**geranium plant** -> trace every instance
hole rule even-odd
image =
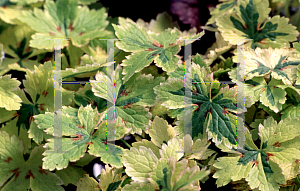
[[[223,0],[214,8],[210,9],[211,17],[201,32],[195,28],[183,31],[167,12],[160,13],[148,23],[140,19],[134,21],[129,18],[118,17],[114,18],[108,16],[107,9],[95,0],[20,0],[1,1],[0,14],[1,21],[0,37],[0,189],[4,191],[22,190],[69,190],[71,184],[76,190],[129,191],[180,191],[205,189],[214,186],[219,189],[275,191],[296,190],[300,189],[300,120],[300,58],[299,29],[299,11],[292,14],[289,8],[300,6],[300,2],[257,0]],[[205,36],[205,30],[215,32],[216,42],[203,54],[197,53],[188,58],[181,56],[179,52]],[[91,177],[85,167],[98,158],[105,166],[98,177]],[[56,107],[57,88],[61,94],[61,114]],[[60,69],[62,85],[57,84],[55,74]],[[60,40],[61,53],[56,48],[53,39]],[[113,51],[108,51],[110,40],[114,39]],[[16,78],[10,76],[14,71],[23,76]],[[241,95],[244,100],[242,104],[237,97]],[[186,134],[186,123],[191,131]],[[131,143],[126,142],[126,137],[131,137]],[[61,61],[53,59],[60,54]],[[186,73],[191,74],[188,82]],[[186,115],[192,116],[188,122]],[[57,122],[60,127],[57,134]],[[115,62],[110,62],[112,55]],[[110,108],[108,102],[114,103]],[[186,88],[189,82],[191,89]]]

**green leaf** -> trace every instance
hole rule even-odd
[[[199,184],[196,186],[195,182],[201,180],[210,174],[210,171],[204,169],[200,170],[195,161],[190,163],[188,159],[184,159],[178,162],[172,158],[169,159],[160,159],[154,167],[153,172],[150,173],[150,178],[151,176],[150,182],[162,188],[161,190],[176,190],[180,191],[187,190],[200,190]]]
[[[125,170],[126,174],[130,176],[134,181],[145,182],[146,182],[149,177],[149,173],[153,172],[153,166],[158,160],[158,159],[154,154],[150,148],[147,149],[146,147],[140,145],[139,149],[132,147],[128,151],[124,151],[124,155],[123,157],[124,161],[123,163],[126,168]],[[143,165],[143,168],[139,167]]]
[[[68,167],[66,169],[58,170],[54,173],[64,182],[65,187],[66,186],[69,184],[74,184],[79,181],[80,178],[83,178],[83,174],[84,174],[87,172],[83,170],[82,167],[77,167],[72,165],[68,165]]]
[[[9,111],[15,110],[19,110],[21,105],[22,100],[16,93],[16,91],[21,83],[17,80],[14,78],[11,79],[11,75],[0,76],[0,107],[3,108],[4,108]]]
[[[98,183],[94,178],[88,176],[90,175],[86,174],[85,173],[84,177],[79,180],[80,181],[76,183],[77,189],[79,191],[99,191],[100,189],[100,187]]]
[[[128,176],[124,176],[122,177],[123,168],[118,169],[109,167],[108,165],[105,165],[105,169],[101,168],[101,173],[99,185],[102,190],[103,191],[111,191],[120,190],[120,187],[122,183],[126,178]]]
[[[221,63],[214,65],[212,69],[214,77],[214,78],[218,78],[223,75],[229,71],[231,71],[231,68],[233,68],[233,64],[234,64],[232,60],[232,58],[228,58],[224,61],[221,61]]]
[[[229,12],[235,11],[237,3],[237,0],[226,0],[222,3],[220,3],[214,8],[210,9],[210,12],[211,16],[205,25],[209,25],[214,23],[217,17],[219,17],[224,14],[224,13]]]
[[[172,29],[168,29],[158,34],[154,33],[148,33],[138,25],[133,22],[129,21],[124,24],[124,23],[119,26],[113,24],[117,37],[122,40],[117,42],[117,47],[125,51],[134,53],[126,58],[121,65],[125,67],[123,72],[121,73],[125,75],[123,78],[124,82],[128,81],[131,76],[136,73],[140,71],[145,67],[151,64],[152,61],[154,60],[156,64],[160,67],[165,71],[170,72],[174,71],[179,60],[177,56],[173,56],[178,53],[180,49],[179,45],[175,44],[180,35],[179,31],[176,28]]]
[[[285,88],[284,86],[280,86],[280,81],[275,79],[273,79],[267,84],[264,79],[263,77],[254,77],[251,81],[247,81],[246,80],[244,89],[245,95],[245,96],[249,96],[253,98],[253,102],[260,100],[261,103],[266,106],[273,110],[276,113],[282,109],[282,105],[285,103],[286,99],[286,95]],[[254,82],[255,84],[251,83]]]
[[[34,66],[35,70],[32,71],[27,69],[25,77],[27,79],[23,81],[24,88],[23,90],[17,89],[17,95],[21,98],[22,102],[21,107],[18,112],[18,120],[17,124],[18,128],[24,125],[26,129],[30,129],[29,137],[34,139],[39,145],[41,140],[42,141],[44,137],[40,131],[33,126],[31,126],[32,118],[33,115],[37,115],[46,111],[50,112],[54,112],[54,79],[50,77],[52,76],[52,71],[53,67],[50,61],[47,62],[38,66],[38,67]],[[64,89],[62,91],[62,103],[66,105],[70,104],[73,93]],[[26,96],[25,91],[27,94]]]
[[[19,16],[20,18],[21,12],[17,7],[17,6],[11,4],[10,0],[5,0],[3,1],[1,1],[0,14],[1,21],[2,20],[6,23],[8,23],[14,25],[19,24],[23,24],[18,20]],[[1,7],[4,6],[6,7]],[[23,8],[25,9],[24,6]],[[6,2],[4,1],[8,1]],[[6,4],[7,3],[9,4]]]
[[[292,85],[296,79],[296,67],[300,64],[300,60],[294,56],[290,54],[294,53],[289,49],[274,49],[270,48],[266,49],[262,49],[258,47],[254,50],[249,48],[244,52],[245,60],[244,58],[245,64],[245,79],[247,80],[252,78],[255,76],[263,76],[267,78],[270,73],[273,78],[283,81],[285,85]]]
[[[156,116],[155,117],[153,121],[152,126],[153,127],[149,130],[149,134],[153,143],[160,148],[163,143],[166,142],[175,137],[175,132],[172,126],[168,124],[165,120]]]
[[[216,18],[216,23],[224,39],[234,45],[238,44],[237,39],[245,39],[247,42],[252,41],[246,45],[254,49],[257,47],[265,48],[272,47],[272,48],[289,47],[289,42],[297,40],[298,33],[295,27],[288,23],[288,18],[281,17],[278,15],[268,19],[268,15],[271,10],[268,5],[268,1],[262,0],[252,1],[254,0],[246,0],[244,1],[238,1],[238,6],[236,12],[226,14],[221,17]]]
[[[223,36],[218,32],[215,32],[216,42],[209,48],[207,50],[205,54],[207,58],[207,59],[203,60],[205,61],[207,65],[211,65],[216,59],[220,58],[224,60],[222,56],[222,54],[226,53],[227,52],[233,47],[229,42],[224,40]]]
[[[44,11],[35,7],[33,12],[23,10],[20,17],[17,19],[28,25],[37,32],[32,37],[33,40],[30,41],[30,46],[35,48],[53,50],[53,42],[47,39],[59,38],[62,39],[70,38],[74,46],[79,47],[86,45],[90,39],[103,36],[107,33],[104,30],[107,25],[108,25],[108,21],[106,21],[107,15],[104,8],[96,11],[94,10],[89,11],[89,9],[85,6],[78,8],[78,0],[59,0],[55,2],[51,0],[46,0],[44,7]],[[62,48],[68,45],[68,40],[62,40],[61,43]]]
[[[298,148],[300,131],[297,125],[299,122],[299,118],[292,119],[288,118],[281,120],[278,124],[272,117],[268,117],[263,124],[259,124],[259,134],[261,142],[260,149],[256,148],[255,144],[253,143],[251,135],[247,128],[245,133],[246,141],[244,150],[238,150],[242,155],[238,156],[224,157],[220,157],[217,162],[213,166],[219,169],[212,177],[219,179],[216,181],[218,187],[228,184],[231,180],[236,181],[245,178],[251,189],[257,188],[262,191],[273,190],[279,190],[279,185],[286,184],[286,181],[294,178],[297,174],[299,166],[297,159],[299,158],[300,152]]]
[[[107,140],[106,133],[106,124],[102,122],[99,127],[98,126],[103,116],[98,116],[98,113],[96,109],[92,109],[90,105],[86,107],[81,106],[78,110],[73,108],[67,107],[63,107],[62,112],[62,135],[67,136],[71,136],[71,138],[66,137],[62,137],[62,146],[59,147],[67,153],[51,152],[45,152],[44,154],[45,156],[43,166],[44,168],[53,170],[55,169],[60,170],[68,166],[69,161],[73,162],[79,160],[84,154],[89,144],[89,153],[95,156],[101,156],[101,160],[104,162],[108,162],[114,166],[121,167],[122,165],[121,161],[120,154],[114,153],[98,152],[101,151],[107,151],[107,146],[115,148],[117,152],[122,151],[122,148],[108,143],[103,143]],[[53,120],[54,122],[54,113],[47,113],[34,116],[35,121],[40,129],[44,129],[48,134],[53,135],[54,133]],[[54,148],[54,139],[49,139],[45,146],[50,149],[50,150]],[[98,129],[95,133],[94,130],[98,128]]]
[[[158,101],[163,102],[162,105],[175,112],[168,114],[179,119],[184,117],[184,108],[192,105],[192,122],[193,126],[192,133],[193,131],[192,138],[197,137],[198,135],[203,133],[203,126],[206,118],[209,117],[208,113],[212,113],[212,120],[208,127],[209,135],[218,145],[221,143],[223,138],[227,138],[226,145],[236,145],[236,136],[235,132],[236,124],[236,116],[228,112],[230,111],[234,113],[241,112],[241,107],[237,108],[235,96],[236,92],[236,86],[230,89],[228,86],[221,85],[212,79],[212,74],[207,74],[203,66],[201,69],[200,66],[193,63],[192,68],[193,81],[192,90],[193,91],[192,98],[192,104],[187,106],[184,102],[184,84],[183,80],[171,78],[166,82],[154,88]]]
[[[34,65],[38,66],[38,64],[37,60],[28,60],[31,58],[39,54],[47,52],[44,50],[40,50],[33,48],[29,46],[29,42],[31,38],[31,35],[34,34],[34,30],[33,30],[29,27],[25,25],[19,25],[17,26],[11,27],[2,32],[1,35],[0,40],[2,44],[3,42],[3,51],[5,52],[6,58],[3,60],[2,67],[8,67],[8,65],[15,63],[17,63],[22,69],[25,68],[30,70],[34,70]]]
[[[83,5],[87,5],[97,2],[97,0],[78,0],[78,3]]]
[[[153,88],[165,80],[163,77],[159,77],[155,78],[149,74],[150,75],[144,75],[137,74],[124,84],[123,85],[124,81],[122,81],[122,68],[118,65],[113,75],[115,75],[115,87],[114,89],[115,99],[112,97],[107,98],[107,83],[114,84],[104,74],[99,72],[96,76],[96,81],[100,81],[105,83],[92,83],[92,89],[95,95],[111,102],[115,102],[115,113],[116,125],[120,127],[124,127],[126,129],[130,129],[132,134],[136,133],[141,135],[142,131],[151,125],[150,121],[151,115],[148,108],[145,108],[145,106],[152,106],[156,103],[155,96]],[[104,116],[108,112],[106,109]],[[90,80],[92,82],[95,80]]]
[[[24,148],[22,142],[14,135],[10,137],[6,132],[0,130],[0,157],[1,155],[0,163],[1,169],[2,169],[0,173],[1,177],[0,181],[2,188],[0,189],[4,191],[17,190],[25,190],[29,189],[36,190],[44,190],[48,191],[52,190],[56,190],[60,191],[64,190],[61,186],[63,183],[59,177],[58,178],[56,174],[42,168],[42,154],[44,150],[42,146],[37,146],[31,151],[29,159],[25,162],[23,155],[23,150]]]
[[[173,21],[171,16],[166,12],[162,12],[164,13],[159,13],[156,18],[156,20],[152,19],[151,19],[150,23],[147,23],[142,20],[143,19],[138,19],[136,23],[141,26],[156,33],[159,33],[164,31],[169,28],[173,29],[174,27],[178,29],[179,29],[179,25],[177,21]]]
[[[4,131],[10,135],[8,136],[13,136],[13,134],[18,135],[18,138],[22,141],[24,148],[24,153],[22,154],[30,153],[30,150],[33,146],[33,144],[31,144],[31,140],[28,136],[27,129],[22,127],[19,130],[16,124],[17,122],[17,118],[14,119],[8,122],[6,122],[6,125],[2,127],[1,127],[0,131]],[[2,113],[1,114],[2,116]]]
[[[158,187],[152,184],[148,183],[142,183],[134,181],[130,182],[130,184],[126,184],[122,189],[122,191],[155,191]]]

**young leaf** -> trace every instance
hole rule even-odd
[[[110,191],[121,190],[121,187],[120,187],[122,183],[128,176],[123,176],[122,178],[122,173],[120,172],[124,169],[122,168],[118,169],[112,168],[107,165],[105,165],[105,169],[102,168],[101,171],[100,181],[99,184],[102,191]]]
[[[202,169],[201,172],[198,166],[197,167],[196,161],[191,161],[184,159],[178,162],[173,158],[166,159],[162,158],[154,165],[153,172],[150,173],[150,182],[155,185],[159,186],[162,190],[176,190],[180,191],[189,190],[193,191],[200,190],[200,186],[194,183],[201,180],[210,174],[210,170]]]
[[[38,190],[52,191],[54,190],[61,191],[65,190],[59,185],[63,184],[62,179],[58,178],[56,174],[42,168],[42,154],[44,150],[42,146],[37,146],[31,151],[29,159],[26,162],[23,156],[23,146],[22,142],[14,135],[10,137],[6,132],[0,130],[0,154],[1,158],[0,161],[1,171],[0,173],[1,177],[0,181],[2,186],[1,190],[5,191],[18,190],[28,190],[26,189]]]
[[[216,23],[221,33],[225,40],[231,43],[236,45],[238,43],[236,39],[247,39],[246,42],[252,41],[246,45],[254,49],[257,47],[266,48],[273,47],[271,48],[289,47],[289,42],[297,40],[298,33],[295,27],[288,23],[288,18],[281,17],[278,15],[268,19],[268,15],[271,9],[269,7],[267,0],[246,0],[244,1],[238,1],[237,11],[233,13],[229,13],[225,14],[221,17],[216,18]]]
[[[126,174],[130,176],[134,181],[143,182],[147,182],[147,178],[149,178],[149,173],[153,172],[153,166],[158,160],[158,159],[154,154],[150,148],[147,149],[146,147],[140,145],[139,149],[132,147],[128,151],[124,151],[124,153],[123,157],[124,161],[123,163],[126,168],[125,170]],[[143,168],[139,167],[143,165]]]
[[[166,142],[175,137],[175,132],[172,126],[168,125],[167,121],[163,119],[156,116],[155,117],[153,121],[152,126],[153,127],[149,130],[149,134],[151,138],[151,140],[157,147],[161,148],[162,144],[165,142]]]

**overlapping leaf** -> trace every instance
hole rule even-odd
[[[178,161],[183,155],[183,153],[176,153],[176,151],[181,151],[183,148],[180,140],[176,136],[167,142],[167,146],[164,142],[162,147],[159,151],[159,156],[156,155],[149,146],[149,144],[144,146],[139,146],[139,148],[133,147],[128,151],[125,151],[124,157],[124,164],[126,173],[135,181],[130,183],[132,185],[127,185],[123,188],[127,190],[130,188],[134,188],[133,185],[137,185],[138,182],[141,187],[148,185],[149,189],[152,188],[166,190],[196,190],[201,188],[197,185],[195,181],[200,180],[209,174],[210,171],[200,170],[196,163],[196,162],[190,164],[189,160],[185,159]],[[155,140],[158,137],[152,135]],[[157,123],[159,120],[157,117],[156,119]],[[140,168],[141,164],[144,168]],[[133,190],[139,190],[138,188]],[[166,125],[164,129],[165,131]]]
[[[179,30],[180,28],[177,22],[178,21],[173,21],[171,16],[166,12],[164,12],[157,15],[156,20],[151,19],[150,23],[145,22],[141,19],[138,19],[136,23],[146,29],[151,31],[155,33],[159,33],[164,31],[169,28],[173,29],[174,27],[178,29]],[[192,27],[189,31],[179,31],[180,33],[180,38],[179,36],[180,41],[179,42],[180,46],[184,46],[194,42],[197,40],[195,39],[201,38],[204,34],[204,32],[198,33],[196,27]],[[123,22],[124,24],[126,21],[122,17],[122,21],[119,23]],[[190,39],[189,43],[188,41],[185,42],[186,39]],[[127,18],[126,20],[132,21],[131,19]]]
[[[51,0],[46,0],[44,6],[44,12],[40,9],[34,7],[34,11],[22,11],[21,15],[18,19],[22,22],[28,25],[37,32],[37,33],[32,36],[32,40],[30,42],[30,46],[35,48],[53,50],[53,41],[49,39],[59,38],[62,39],[70,38],[72,42],[75,46],[80,47],[85,45],[90,41],[88,40],[107,34],[104,30],[108,23],[108,21],[106,21],[107,15],[104,8],[96,11],[94,10],[89,10],[87,6],[79,7],[78,4],[78,0],[59,0],[55,2]],[[68,40],[61,40],[62,48],[68,45]]]
[[[276,79],[281,80],[287,85],[292,85],[296,81],[297,73],[297,67],[300,63],[300,60],[294,56],[293,50],[289,49],[283,49],[285,48],[277,49],[279,48],[272,49],[271,47],[268,49],[262,49],[258,47],[254,50],[247,47],[244,53],[245,69],[245,79],[247,80],[252,78],[255,76],[262,76],[267,77],[271,74],[271,77]],[[236,62],[238,60],[233,60]]]
[[[56,170],[55,174],[62,180],[65,186],[66,186],[69,184],[74,184],[78,182],[80,178],[83,178],[83,176],[86,172],[82,167],[89,164],[92,160],[96,158],[95,156],[90,155],[87,153],[83,156],[85,157],[79,158],[81,159],[77,161],[69,164],[67,168],[60,170]]]
[[[222,59],[222,54],[223,54],[228,51],[234,46],[227,41],[225,41],[221,34],[218,32],[215,33],[216,41],[210,48],[208,48],[205,54],[207,58],[208,59],[204,59],[204,60],[208,66],[212,64],[218,57],[221,57]]]
[[[298,148],[300,131],[298,127],[299,119],[297,118],[294,119],[288,118],[281,120],[278,124],[271,116],[265,120],[263,125],[259,124],[259,134],[261,141],[260,148],[258,149],[252,140],[251,135],[246,128],[246,135],[245,150],[237,150],[242,154],[241,156],[221,157],[217,160],[219,161],[213,165],[220,170],[215,173],[213,177],[218,179],[216,183],[218,187],[228,184],[231,180],[236,181],[245,178],[251,189],[257,188],[262,191],[279,190],[279,184],[285,184],[287,180],[289,180],[295,177],[298,171],[299,165],[297,161],[300,157],[300,151]],[[296,167],[291,169],[290,166]]]
[[[154,93],[153,88],[165,80],[163,77],[158,77],[154,79],[154,77],[150,75],[141,75],[137,74],[124,84],[122,79],[123,75],[121,74],[122,70],[121,66],[118,65],[116,69],[113,73],[115,76],[115,88],[111,85],[111,91],[114,92],[107,97],[109,89],[107,83],[114,84],[111,80],[107,81],[107,76],[100,72],[96,75],[96,80],[91,80],[91,82],[97,81],[103,83],[91,83],[93,92],[97,96],[107,100],[114,104],[115,101],[115,113],[116,125],[122,126],[127,129],[127,128],[131,128],[131,134],[136,133],[141,135],[142,131],[146,129],[151,125],[150,118],[151,118],[151,114],[145,106],[153,106],[156,102]],[[116,95],[114,101],[113,93]],[[109,112],[106,109],[105,113]],[[114,110],[113,106],[111,109]]]
[[[113,191],[120,191],[121,189],[121,185],[123,182],[128,176],[126,176],[126,175],[122,177],[123,168],[117,169],[114,167],[112,168],[107,165],[105,165],[105,169],[104,170],[102,167],[100,176],[100,180],[99,184],[94,178],[90,177],[86,174],[80,181],[76,183],[78,191],[92,190]]]
[[[131,21],[127,20],[126,23],[119,26],[112,24],[116,32],[116,36],[121,40],[117,42],[117,47],[125,51],[133,53],[124,60],[121,65],[125,66],[123,73],[125,75],[123,79],[125,82],[134,74],[140,71],[145,67],[151,64],[152,61],[154,60],[156,64],[164,70],[169,72],[174,71],[179,61],[178,56],[174,56],[180,51],[180,46],[176,42],[180,35],[179,31],[176,28],[172,29],[168,29],[163,32],[159,33],[147,33],[142,27]]]
[[[23,150],[24,148],[22,142],[14,135],[10,137],[6,132],[0,130],[0,152],[1,180],[0,180],[3,191],[19,190],[19,191],[28,189],[37,190],[54,191],[52,190],[62,191],[64,190],[61,186],[63,183],[61,179],[54,173],[49,172],[49,171],[42,168],[42,154],[44,150],[42,146],[38,146],[34,148],[31,152],[29,159],[26,162],[23,156]]]
[[[295,87],[291,85],[284,85],[282,81],[277,79],[273,78],[268,82],[265,81],[264,77],[253,77],[252,79],[248,80],[245,81],[244,92],[244,94],[246,98],[248,103],[252,104],[259,100],[264,105],[268,107],[276,113],[278,113],[286,102],[286,97],[288,89],[292,90],[295,94],[300,94],[300,90]],[[236,78],[235,70],[232,71],[228,73],[233,82],[237,83],[237,84],[241,85],[241,82],[237,81]]]
[[[255,49],[257,47],[266,48],[273,47],[271,48],[289,47],[289,42],[297,40],[298,33],[295,27],[288,23],[288,18],[281,17],[277,15],[268,20],[268,15],[271,9],[268,6],[268,0],[246,0],[244,1],[238,1],[237,11],[233,13],[227,13],[220,17],[216,18],[216,23],[224,39],[232,44],[238,44],[237,39],[243,39],[247,42],[247,46],[250,46]]]
[[[154,88],[158,100],[162,102],[162,105],[170,109],[169,115],[179,119],[184,117],[184,112],[185,108],[191,106],[192,114],[192,125],[193,123],[192,134],[193,138],[205,132],[203,128],[206,118],[212,115],[212,120],[208,126],[209,136],[213,137],[213,141],[220,144],[224,138],[227,145],[235,146],[236,142],[236,136],[235,132],[236,124],[236,116],[230,112],[236,113],[242,111],[241,106],[237,107],[237,101],[234,97],[236,94],[236,87],[230,88],[224,84],[216,83],[218,81],[213,80],[212,74],[207,74],[204,68],[193,63],[192,68],[192,79],[193,83],[192,90],[193,91],[192,98],[192,104],[190,105],[185,104],[184,99],[184,84],[183,80],[171,78],[166,82]]]
[[[102,122],[103,116],[99,116],[96,109],[92,109],[90,105],[86,107],[80,107],[78,110],[70,107],[63,107],[62,114],[62,135],[67,136],[71,136],[71,138],[65,137],[61,138],[62,144],[58,146],[65,152],[44,152],[43,167],[50,170],[67,168],[69,161],[73,162],[79,160],[84,155],[89,145],[89,153],[95,156],[100,156],[102,161],[117,167],[122,167],[121,155],[122,153],[122,148],[106,142],[111,140],[107,140],[106,133],[106,121]],[[54,135],[54,113],[47,113],[34,116],[35,120],[39,128],[44,130],[47,134]],[[54,149],[55,144],[54,139],[49,139],[46,145],[50,150]],[[125,132],[118,128],[118,133],[116,133],[115,138],[118,139],[123,136]],[[111,149],[115,149],[114,153],[106,152],[108,145]],[[95,133],[94,131],[98,126],[98,129]]]
[[[32,71],[27,69],[25,77],[27,79],[23,81],[24,86],[24,90],[17,89],[16,93],[19,97],[19,98],[13,97],[16,101],[20,98],[22,101],[21,106],[17,113],[18,118],[17,125],[19,129],[22,127],[29,129],[29,137],[31,138],[39,144],[45,137],[50,138],[36,127],[36,124],[32,123],[32,116],[42,113],[46,111],[54,112],[54,81],[51,77],[53,68],[51,62],[49,61],[38,67],[34,66],[35,70]],[[70,104],[73,93],[69,91],[62,89],[62,103],[66,105]],[[3,87],[7,85],[12,86],[10,87],[4,88],[9,90],[14,85],[7,83]],[[28,98],[25,93],[25,91],[28,95]]]
[[[211,16],[208,20],[206,24],[206,25],[213,24],[215,22],[216,18],[221,16],[225,13],[231,12],[230,13],[235,11],[237,6],[237,0],[219,0],[223,2],[218,4],[217,5],[215,8],[210,9],[210,12]]]
[[[10,64],[17,63],[19,64],[21,68],[26,68],[32,70],[34,69],[34,65],[38,65],[37,61],[35,60],[28,60],[31,58],[39,54],[47,52],[44,50],[38,50],[34,48],[29,47],[29,42],[31,35],[35,33],[34,32],[31,28],[25,25],[19,25],[11,28],[9,28],[1,33],[0,40],[2,44],[3,42],[4,49],[3,49],[6,55],[7,54],[6,58],[3,60],[2,67],[6,67]]]

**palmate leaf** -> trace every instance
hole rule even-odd
[[[13,190],[20,191],[29,189],[36,190],[42,190],[49,191],[54,190],[61,191],[65,190],[61,186],[63,183],[61,179],[54,173],[42,168],[42,154],[44,151],[44,149],[41,145],[36,147],[31,151],[29,159],[26,162],[23,156],[23,146],[22,142],[14,135],[10,137],[6,132],[0,130],[0,163],[1,169],[0,176],[1,174],[0,182],[1,190],[5,191],[9,191]]]
[[[287,85],[292,85],[295,81],[297,77],[297,67],[300,63],[300,60],[293,54],[294,52],[293,50],[281,48],[281,49],[276,48],[274,49],[271,48],[267,49],[262,49],[258,47],[254,50],[247,47],[244,53],[245,69],[245,79],[247,80],[252,78],[255,76],[260,76],[267,77],[270,73],[272,78],[276,79],[281,80]],[[234,61],[237,62],[236,58]]]
[[[132,186],[134,185],[138,186],[137,183],[141,186],[146,185],[152,188],[163,190],[199,190],[200,188],[197,182],[209,174],[209,172],[204,169],[200,171],[200,170],[195,161],[191,163],[189,160],[185,159],[178,161],[183,155],[183,153],[175,153],[178,151],[182,150],[183,148],[182,144],[183,140],[179,140],[178,137],[175,137],[171,139],[166,143],[163,143],[162,147],[159,151],[159,156],[156,155],[151,147],[148,146],[151,144],[143,144],[146,146],[140,145],[138,149],[136,145],[129,150],[125,152],[124,157],[124,164],[126,173],[135,181],[130,183],[132,184],[124,187],[125,190],[137,188]],[[143,168],[138,168],[138,164],[143,165]]]
[[[109,165],[105,165],[105,170],[103,167],[101,170],[100,179],[99,183],[92,177],[91,177],[87,174],[84,175],[84,178],[82,178],[76,183],[77,189],[79,191],[83,191],[90,190],[90,191],[94,190],[111,191],[120,191],[121,189],[121,185],[128,176],[127,175],[123,176],[122,175],[123,171],[124,172],[123,168],[117,168],[117,170],[114,166],[112,169]]]
[[[253,77],[252,79],[248,80],[245,81],[244,92],[245,97],[247,101],[250,106],[249,107],[254,103],[259,100],[262,104],[268,107],[276,113],[283,109],[283,106],[286,102],[286,96],[288,89],[291,89],[295,93],[300,95],[300,89],[296,87],[291,85],[287,85],[283,84],[282,80],[278,80],[274,78],[273,78],[267,83],[264,78],[265,77]],[[232,71],[228,73],[233,82],[237,83],[237,84],[241,85],[241,82],[237,81],[236,78],[236,70],[232,70]]]
[[[113,103],[115,102],[115,113],[116,125],[122,126],[133,134],[136,133],[141,135],[142,131],[147,129],[151,124],[151,114],[146,106],[152,106],[156,103],[155,96],[153,88],[159,84],[164,81],[164,77],[159,77],[155,78],[149,74],[150,75],[145,75],[135,74],[130,80],[125,83],[122,79],[122,69],[119,64],[114,72],[115,78],[115,89],[113,85],[110,90],[113,91],[115,95],[115,101],[114,97],[107,97],[107,76],[103,73],[99,72],[96,76],[96,80],[104,83],[91,83],[93,92],[97,96],[107,100]],[[108,111],[103,112],[106,114]],[[91,82],[95,82],[92,79]],[[114,110],[113,106],[111,109]]]
[[[154,88],[158,101],[161,101],[163,106],[171,110],[170,111],[169,115],[182,120],[184,116],[184,111],[185,107],[191,106],[193,128],[192,129],[192,139],[203,133],[203,126],[207,117],[212,116],[212,120],[209,124],[207,130],[210,137],[213,137],[213,141],[218,145],[225,139],[224,143],[230,147],[236,145],[236,136],[235,132],[236,126],[236,116],[230,112],[236,113],[241,111],[241,106],[237,107],[235,97],[236,93],[236,86],[230,89],[228,85],[221,85],[212,79],[212,74],[207,74],[204,68],[193,63],[192,66],[193,83],[192,90],[193,91],[192,98],[192,104],[188,105],[184,103],[184,80],[171,78],[164,83]]]
[[[122,167],[121,156],[122,147],[117,146],[106,142],[111,140],[107,140],[106,133],[107,129],[105,120],[103,123],[103,114],[99,116],[96,108],[92,109],[91,104],[86,107],[80,107],[78,110],[70,107],[63,107],[62,113],[62,135],[67,136],[71,136],[71,138],[65,137],[62,138],[62,146],[59,147],[64,151],[68,151],[65,153],[45,152],[44,155],[43,164],[44,168],[52,170],[56,169],[60,170],[68,166],[69,161],[73,162],[79,160],[84,154],[89,145],[89,153],[95,156],[99,156],[103,162],[108,163],[117,167]],[[47,113],[34,116],[35,120],[39,128],[44,130],[47,134],[54,135],[54,113]],[[116,127],[118,131],[115,135],[115,139],[118,139],[123,136],[125,132],[120,128]],[[54,139],[49,139],[45,146],[51,150],[54,148]],[[115,153],[110,153],[106,152],[108,146],[115,150]],[[93,131],[98,128],[96,132]]]
[[[156,64],[160,67],[165,71],[169,72],[174,71],[179,61],[178,57],[173,55],[178,54],[180,47],[176,42],[180,35],[178,29],[168,29],[163,32],[159,33],[147,33],[142,27],[131,21],[127,20],[125,24],[124,23],[119,26],[113,24],[117,37],[122,40],[117,42],[117,47],[125,51],[133,53],[124,60],[121,65],[125,66],[122,74],[126,75],[123,77],[124,83],[134,74],[140,71],[145,67],[151,64],[152,61],[154,60]]]
[[[34,70],[34,65],[38,66],[38,62],[35,60],[28,60],[31,58],[39,54],[47,52],[46,50],[40,50],[33,48],[32,49],[29,45],[29,40],[31,39],[31,35],[34,34],[34,30],[33,30],[29,27],[25,25],[20,25],[9,28],[1,33],[0,40],[2,44],[3,42],[3,50],[6,54],[6,58],[3,60],[2,67],[8,67],[9,64],[17,63],[21,67],[21,71],[24,71],[24,68],[31,69],[29,70]],[[16,67],[14,70],[18,70]]]
[[[249,42],[247,45],[254,49],[257,47],[266,48],[272,47],[273,48],[289,47],[289,42],[297,40],[298,33],[295,27],[288,23],[288,19],[280,16],[275,16],[268,20],[268,15],[271,9],[269,7],[267,0],[246,0],[244,1],[238,1],[237,11],[233,13],[227,13],[220,17],[216,18],[216,23],[221,33],[225,40],[231,43],[236,45],[238,43],[236,39],[250,39],[244,41]]]
[[[213,166],[219,169],[214,175],[213,177],[218,179],[216,182],[218,187],[228,184],[231,180],[236,181],[245,178],[251,189],[257,188],[262,191],[279,190],[279,184],[286,184],[286,181],[294,178],[297,174],[299,167],[298,160],[300,157],[299,142],[300,129],[297,128],[299,121],[298,117],[294,119],[288,118],[281,120],[278,124],[271,116],[265,120],[263,125],[259,124],[259,134],[261,141],[260,148],[258,149],[252,140],[251,135],[247,128],[245,133],[246,141],[245,150],[238,150],[243,155],[239,156],[225,157],[220,157],[217,162]],[[289,168],[292,166],[296,168]]]
[[[122,172],[124,172],[123,167],[119,169],[117,169],[114,167],[112,168],[107,165],[105,165],[105,169],[102,168],[101,170],[100,183],[99,181],[100,188],[104,191],[117,191],[121,190],[121,185],[126,178],[128,177],[127,175],[123,176],[122,177]]]
[[[40,9],[34,7],[34,11],[22,11],[21,15],[18,19],[25,24],[29,25],[33,29],[38,32],[32,36],[32,40],[30,42],[30,46],[35,48],[53,50],[53,41],[49,39],[59,38],[62,39],[70,38],[74,46],[81,47],[87,44],[89,40],[107,34],[104,30],[107,25],[108,25],[108,21],[106,21],[107,15],[104,8],[96,11],[94,10],[89,11],[87,6],[82,7],[78,6],[78,0],[59,0],[55,2],[51,0],[46,0],[44,6],[44,12]],[[62,40],[61,43],[62,48],[68,45],[68,40]]]
[[[24,90],[18,89],[15,92],[19,97],[22,101],[21,106],[15,115],[18,117],[17,126],[19,129],[23,127],[29,130],[29,138],[31,138],[39,144],[43,141],[44,138],[50,138],[47,135],[37,128],[36,124],[32,123],[32,116],[48,111],[53,112],[54,110],[54,81],[51,77],[53,68],[51,62],[49,61],[42,65],[42,64],[37,67],[35,65],[33,71],[26,69],[26,73],[25,78],[27,79],[23,81],[24,86]],[[62,104],[66,105],[70,104],[72,95],[73,93],[62,88]],[[6,87],[8,90],[12,87]],[[19,98],[12,97],[16,100]],[[10,85],[7,82],[6,85]],[[1,86],[5,88],[5,85]],[[26,92],[28,96],[24,93]]]

